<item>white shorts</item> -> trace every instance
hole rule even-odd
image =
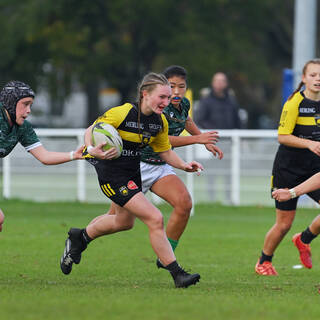
[[[141,177],[142,187],[142,191],[144,194],[148,192],[147,191],[151,189],[152,185],[157,181],[162,178],[169,175],[176,175],[176,174],[171,166],[167,164],[161,165],[156,165],[143,162],[140,162]]]

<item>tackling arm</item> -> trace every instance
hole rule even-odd
[[[74,160],[78,159],[82,159],[82,151],[84,147],[85,146],[81,146],[74,151],[68,152],[54,152],[46,150],[42,145],[30,150],[30,153],[38,160],[45,165],[55,165],[60,164]]]
[[[178,147],[185,146],[193,144],[214,144],[218,142],[218,140],[219,136],[217,131],[211,131],[203,133],[200,130],[194,122],[190,117],[188,117],[186,123],[185,130],[192,136],[169,136],[169,138],[170,142],[173,147]]]
[[[170,165],[178,169],[180,169],[189,172],[195,172],[199,170],[203,170],[203,166],[199,163],[195,161],[189,162],[191,163],[187,163],[178,156],[174,151],[170,149],[170,150],[163,152],[159,153],[161,159],[168,163]]]

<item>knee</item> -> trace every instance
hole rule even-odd
[[[287,233],[291,228],[292,223],[288,222],[281,222],[283,223],[278,223],[278,229],[282,235],[288,234]]]
[[[131,222],[127,222],[120,225],[122,226],[119,226],[119,231],[124,231],[132,229],[134,225],[134,221],[129,221]]]
[[[151,219],[150,218],[149,226],[153,229],[163,229],[164,227],[164,219],[161,213],[161,212],[158,213],[153,215]]]
[[[182,195],[175,204],[174,207],[175,211],[181,216],[187,218],[189,218],[192,207],[192,200],[189,194],[185,194],[187,195]]]

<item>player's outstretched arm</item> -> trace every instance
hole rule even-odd
[[[203,166],[199,163],[195,161],[191,161],[190,163],[187,163],[178,156],[174,151],[170,149],[170,150],[163,152],[159,153],[161,159],[168,163],[170,165],[178,169],[180,169],[189,172],[198,172],[204,170]]]
[[[211,131],[203,133],[200,130],[194,122],[189,116],[188,118],[185,127],[186,131],[191,135],[189,136],[169,136],[169,138],[170,142],[173,147],[178,147],[185,146],[193,144],[214,144],[218,142],[219,136],[217,131]]]
[[[317,173],[302,183],[295,187],[289,190],[290,189],[278,189],[272,192],[272,197],[278,201],[280,202],[283,201],[287,201],[298,196],[300,196],[309,192],[316,190],[320,188],[320,173]]]
[[[82,151],[84,147],[84,145],[79,147],[74,151],[68,152],[54,152],[46,150],[43,146],[39,146],[31,150],[30,151],[31,154],[42,163],[45,165],[55,165],[60,164],[74,160],[82,159]]]

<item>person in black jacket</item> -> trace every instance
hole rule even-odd
[[[200,101],[194,113],[194,120],[200,129],[239,129],[241,128],[239,113],[239,107],[234,95],[228,84],[228,79],[225,73],[221,72],[216,72],[212,78],[211,89]],[[217,177],[210,174],[206,174],[207,184],[206,188],[209,201],[219,201],[217,194]],[[223,181],[224,186],[222,187],[225,191],[225,202],[232,203],[231,196],[231,177],[229,171],[225,174],[223,174]],[[218,163],[214,166],[217,170]],[[227,144],[223,148],[228,149]],[[225,163],[221,166],[226,167]]]
[[[227,75],[221,72],[218,72],[213,75],[211,84],[212,88],[209,94],[199,101],[199,105],[195,114],[195,121],[198,126],[203,129],[236,129],[240,128],[239,107],[234,95],[228,86],[228,80]]]

